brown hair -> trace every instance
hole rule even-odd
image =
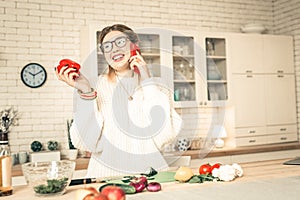
[[[102,45],[103,40],[106,35],[110,32],[115,31],[119,31],[125,34],[132,43],[138,43],[139,40],[137,34],[130,28],[122,24],[114,24],[114,25],[103,28],[99,35],[98,41],[100,42],[100,45]],[[114,70],[109,64],[108,69],[108,80],[113,81],[115,80],[115,75]]]

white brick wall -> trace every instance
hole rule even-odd
[[[239,32],[240,25],[252,22],[264,23],[270,32],[283,33],[291,24],[290,19],[294,17],[290,14],[288,19],[283,19],[290,13],[285,11],[286,4],[292,12],[296,21],[300,8],[294,11],[297,0],[289,1],[257,0],[251,0],[245,1],[235,0],[136,0],[131,2],[120,0],[111,1],[107,0],[22,0],[2,0],[0,6],[0,86],[0,110],[13,104],[22,115],[19,126],[11,129],[10,140],[12,151],[29,150],[29,145],[35,138],[45,144],[49,139],[57,139],[63,149],[67,147],[66,128],[66,120],[72,117],[72,94],[73,90],[57,80],[52,70],[59,60],[66,57],[78,61],[80,57],[80,29],[82,25],[94,24],[109,25],[116,23],[124,23],[130,26],[138,27],[155,26],[179,30],[188,29],[194,30],[203,29],[218,31],[224,31]],[[20,72],[23,66],[30,62],[37,62],[43,65],[48,72],[48,80],[42,88],[36,89],[31,89],[24,86],[20,79]],[[179,113],[183,113],[183,118],[194,118],[193,110],[180,109]],[[209,115],[199,115],[206,127],[211,121]],[[299,59],[300,43],[298,38],[296,53],[299,56],[295,59],[300,72]],[[291,34],[299,34],[299,25],[292,24]],[[213,113],[214,111],[208,109],[200,112]],[[298,25],[298,29],[293,28]]]
[[[280,34],[294,35],[294,51],[295,57],[294,56],[295,65],[296,79],[296,83],[297,89],[296,87],[297,95],[297,102],[298,124],[298,130],[300,126],[299,122],[300,112],[300,55],[300,4],[299,0],[292,0],[288,1],[282,0],[275,0],[274,3],[274,32]],[[300,140],[300,135],[299,138]]]

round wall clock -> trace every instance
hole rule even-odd
[[[37,63],[30,63],[23,67],[23,68],[21,72],[21,79],[24,84],[29,87],[33,88],[37,88],[42,86],[45,82],[47,78],[47,73],[44,67],[41,65]]]

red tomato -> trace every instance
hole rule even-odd
[[[217,163],[211,166],[211,173],[213,170],[214,169],[216,168],[216,169],[220,168],[221,164],[219,163]]]
[[[211,170],[211,165],[207,163],[208,164],[205,164],[201,165],[199,169],[199,173],[200,175],[205,174],[211,174],[212,168]]]

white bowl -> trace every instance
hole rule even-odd
[[[264,25],[260,24],[250,23],[252,24],[247,24],[243,26],[240,27],[241,31],[244,33],[262,33],[266,31],[266,29]]]

